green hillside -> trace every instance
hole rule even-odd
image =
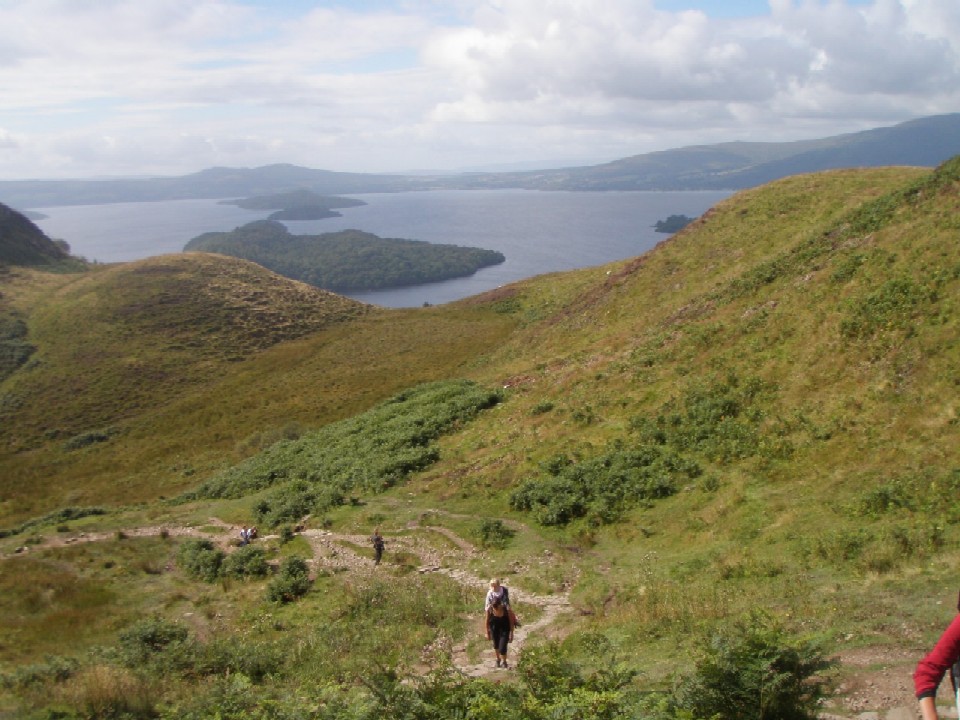
[[[935,170],[888,168],[796,176],[735,195],[642,257],[597,268],[543,276],[443,307],[396,311],[360,306],[220,256],[185,254],[68,277],[23,270],[4,281],[3,291],[25,322],[36,356],[0,384],[2,498],[0,553],[0,711],[63,712],[62,717],[382,717],[661,718],[754,717],[752,702],[765,703],[763,717],[855,717],[913,707],[909,677],[915,662],[951,618],[960,553],[957,312],[960,299],[960,157]],[[477,633],[486,578],[506,577],[522,620],[516,670],[493,671],[488,643]],[[377,525],[388,539],[384,565],[374,568],[366,539]],[[716,710],[742,680],[748,710]],[[236,529],[257,523],[263,540],[238,549]]]

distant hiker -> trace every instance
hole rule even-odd
[[[496,657],[495,667],[500,668],[509,668],[507,659],[508,645],[513,639],[514,625],[507,605],[504,601],[502,594],[495,594],[493,600],[486,609],[485,618],[486,638],[492,641]]]
[[[246,546],[249,542],[249,530],[245,527],[240,529],[241,546]]]
[[[939,685],[945,673],[949,670],[954,691],[954,695],[960,708],[960,697],[956,694],[960,684],[960,614],[958,614],[943,633],[933,648],[917,665],[913,676],[916,696],[919,701],[922,720],[938,720],[938,715],[935,700]],[[960,599],[958,599],[958,611],[960,611]]]
[[[376,528],[371,538],[372,543],[374,550],[374,554],[375,566],[380,564],[385,546],[384,540],[380,532],[379,528]]]
[[[256,525],[248,530],[248,541],[252,541],[258,537],[258,530]]]

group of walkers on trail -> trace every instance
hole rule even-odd
[[[508,659],[508,644],[513,641],[515,628],[519,623],[511,606],[508,588],[502,584],[498,578],[492,578],[485,598],[484,613],[484,626],[486,638],[492,642],[496,658],[495,668],[509,668]],[[374,529],[370,539],[374,552],[374,565],[380,565],[385,547],[385,542],[379,527]]]

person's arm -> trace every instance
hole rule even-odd
[[[915,686],[915,694],[919,702],[923,720],[934,720],[938,717],[935,705],[935,700],[938,687],[945,673],[960,656],[960,615],[957,615],[928,654],[918,662],[913,678]]]
[[[490,630],[490,621],[489,623],[490,615],[489,607],[484,614],[484,626],[486,638],[488,641],[491,637]]]
[[[935,703],[935,697],[927,696],[920,699],[919,703],[921,716],[922,720],[938,720],[938,716]]]

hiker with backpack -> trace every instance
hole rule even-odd
[[[508,668],[507,655],[509,642],[513,641],[515,622],[515,617],[509,603],[509,593],[506,587],[502,586],[497,578],[493,578],[490,583],[490,589],[487,594],[485,604],[485,620],[486,638],[492,641],[496,657],[496,668]]]
[[[949,669],[954,692],[954,698],[960,711],[960,695],[957,690],[960,685],[960,614],[958,614],[943,633],[931,651],[919,662],[913,675],[916,696],[919,702],[922,720],[938,720],[938,715],[935,702],[938,687],[943,677]],[[958,611],[960,611],[960,599],[958,599]]]
[[[375,566],[380,564],[385,546],[385,542],[380,532],[379,528],[375,528],[374,532],[371,538],[374,550],[374,554]]]

